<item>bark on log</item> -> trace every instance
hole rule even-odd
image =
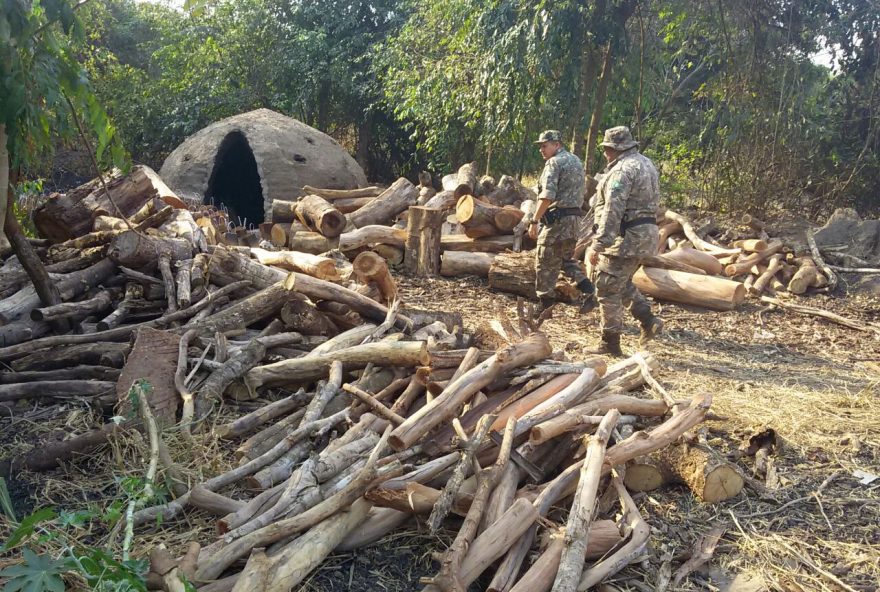
[[[274,223],[270,230],[270,242],[275,246],[281,248],[289,246],[294,236],[300,232],[307,232],[311,234],[307,227],[296,221],[294,222],[288,222]]]
[[[380,225],[368,225],[342,234],[339,238],[339,242],[338,249],[344,252],[350,251],[379,244],[384,244],[396,246],[404,246],[407,236],[406,230]]]
[[[119,368],[123,366],[128,349],[128,344],[122,343],[89,343],[77,345],[63,345],[33,353],[12,362],[9,366],[15,371],[40,370],[48,370],[59,369],[79,364],[109,366]]]
[[[742,303],[745,297],[745,287],[740,283],[726,279],[651,268],[640,268],[633,277],[633,283],[642,293],[661,300],[694,305],[717,310],[732,310]]]
[[[800,295],[805,293],[809,287],[816,285],[819,275],[818,269],[814,261],[807,257],[803,258],[799,267],[792,278],[789,282],[787,288],[789,292]]]
[[[25,454],[0,460],[0,476],[6,477],[21,470],[42,471],[53,469],[61,463],[73,459],[76,455],[85,453],[107,442],[110,436],[130,428],[125,424],[118,424],[111,422],[99,428],[56,442],[43,442],[37,447]]]
[[[494,355],[448,385],[438,397],[407,419],[405,423],[394,430],[389,441],[392,447],[398,451],[408,448],[439,424],[449,419],[457,412],[459,407],[477,392],[505,373],[515,368],[535,362],[549,355],[551,349],[546,336],[541,333],[536,333],[520,343],[501,349]]]
[[[112,292],[105,290],[101,290],[95,297],[85,300],[74,302],[63,303],[52,306],[41,308],[36,308],[31,311],[30,318],[35,321],[50,321],[62,318],[67,318],[75,316],[83,317],[100,312],[110,307],[112,300]]]
[[[105,193],[102,185],[96,179],[65,194],[54,197],[34,211],[34,223],[40,236],[47,238],[55,242],[60,242],[90,233],[95,215],[109,215],[119,217],[119,213],[113,206]],[[118,176],[108,179],[106,183],[113,200],[120,210],[122,215],[128,217],[136,213],[146,204],[156,197],[170,203],[176,207],[181,207],[182,203],[153,170],[146,166],[135,165],[126,177]]]
[[[114,392],[115,382],[84,380],[64,380],[60,381],[32,382],[0,385],[0,402],[14,401],[22,399],[61,398],[99,396]]]
[[[481,239],[474,239],[464,235],[455,234],[451,235],[446,235],[441,237],[441,248],[444,252],[449,251],[481,252],[496,253],[500,253],[512,249],[514,244],[514,237],[507,235]]]
[[[154,266],[158,261],[159,255],[168,254],[173,262],[190,259],[193,257],[193,251],[192,244],[183,239],[149,237],[129,230],[117,235],[111,242],[108,254],[111,259],[120,265],[139,269]]]
[[[777,272],[782,268],[782,254],[777,254],[772,256],[768,262],[767,268],[755,281],[752,287],[748,292],[752,295],[759,295],[764,292],[771,282],[776,276]]]
[[[318,195],[307,195],[296,202],[296,217],[303,224],[329,238],[334,238],[340,235],[346,226],[346,217],[330,203]]]
[[[487,196],[489,202],[499,206],[510,205],[515,205],[528,200],[536,200],[537,196],[535,192],[525,186],[514,178],[504,174],[499,181],[495,190]]]
[[[481,229],[478,233],[490,232],[489,236],[504,234],[512,234],[513,228],[520,219],[516,219],[512,225],[504,224],[509,228],[500,228],[496,220],[497,217],[504,223],[509,222],[513,214],[508,213],[502,208],[480,200],[467,193],[457,201],[456,208],[456,216],[458,220],[465,228],[469,236],[473,236],[477,229]],[[514,210],[521,214],[521,210]],[[482,230],[485,226],[486,231]]]
[[[476,163],[472,162],[461,165],[457,172],[456,186],[453,193],[458,197],[466,195],[473,195],[478,186],[478,177]]]
[[[419,277],[436,277],[440,270],[441,236],[441,227],[445,217],[443,210],[414,206],[409,208],[409,215],[407,221],[407,236],[404,259],[404,269],[408,274]]]
[[[317,256],[313,254],[294,251],[269,251],[259,248],[250,248],[246,250],[257,260],[264,265],[280,267],[287,270],[300,272],[326,281],[336,281],[340,279],[335,260],[330,258]]]
[[[293,293],[289,301],[285,303],[280,312],[280,317],[289,329],[305,335],[319,335],[330,336],[337,335],[339,331],[330,319],[322,313],[301,294]]]
[[[280,385],[311,381],[325,376],[332,361],[340,361],[346,370],[362,368],[369,363],[381,366],[391,366],[412,367],[426,365],[430,358],[424,342],[388,342],[384,341],[355,346],[331,352],[283,361],[255,368],[248,373],[246,380],[252,389],[265,385]]]
[[[717,258],[707,253],[688,248],[683,248],[679,247],[662,255],[663,258],[674,260],[700,269],[710,275],[722,275],[723,267]]]
[[[652,267],[662,269],[677,271],[699,275],[707,275],[704,270],[676,260],[656,255],[650,255],[640,257],[640,263],[645,267]]]
[[[152,387],[150,395],[150,404],[153,414],[160,426],[170,426],[176,422],[176,415],[180,401],[175,385],[174,378],[178,363],[179,336],[173,333],[149,328],[137,329],[134,345],[116,384],[116,396],[121,405],[120,409],[121,413],[128,413],[132,408],[128,396],[129,390],[135,381],[142,378],[148,381]]]
[[[732,242],[734,247],[740,248],[744,251],[749,253],[758,252],[768,249],[768,242],[762,239],[744,239]]]
[[[525,212],[518,208],[511,206],[506,206],[496,213],[493,220],[494,225],[503,233],[513,232],[519,223],[525,216]]]
[[[492,264],[496,256],[494,253],[487,253],[456,251],[448,251],[443,253],[441,258],[440,275],[448,277],[454,277],[468,275],[473,275],[481,277],[487,277]]]
[[[748,273],[752,266],[756,265],[766,260],[771,256],[781,251],[783,247],[782,241],[774,241],[765,249],[761,251],[752,253],[747,256],[738,258],[736,262],[725,267],[724,272],[728,277],[732,277],[746,273]]]
[[[453,190],[445,190],[437,193],[423,204],[426,207],[434,209],[439,209],[447,213],[454,208],[458,200]]]
[[[230,439],[244,435],[271,420],[288,414],[307,403],[311,396],[302,391],[268,404],[258,409],[236,419],[230,423],[218,425],[214,428],[214,432],[220,439]]]
[[[605,413],[611,409],[617,408],[622,414],[635,415],[647,417],[661,417],[669,411],[668,405],[664,401],[643,399],[626,395],[606,395],[570,408],[560,415],[556,417],[543,422],[531,428],[530,441],[534,446],[548,441],[562,434],[576,429],[584,424],[585,418]]]
[[[318,188],[306,185],[302,187],[303,194],[308,194],[317,195],[328,201],[334,201],[343,199],[364,198],[372,198],[382,194],[382,188],[375,186],[371,186],[353,189],[340,189]]]
[[[417,188],[405,178],[400,178],[384,191],[372,202],[356,211],[346,215],[349,222],[357,228],[363,228],[363,226],[388,224],[399,214],[411,206],[416,204],[419,192]]]
[[[535,300],[535,252],[523,252],[521,253],[503,253],[496,256],[489,271],[489,286],[493,289],[522,296]],[[580,302],[582,295],[575,287],[561,281],[556,284],[555,296],[557,301],[570,304]]]
[[[271,213],[271,220],[275,223],[289,223],[297,220],[296,211],[297,201],[275,200],[272,202]]]
[[[332,205],[341,213],[346,214],[354,212],[372,202],[375,198],[375,196],[369,197],[345,198],[332,201]]]
[[[730,255],[740,253],[742,249],[728,249],[714,245],[711,243],[702,239],[697,233],[687,218],[670,210],[666,210],[664,215],[667,220],[680,224],[686,237],[688,238],[696,249],[718,255]]]
[[[202,333],[213,333],[245,328],[256,322],[271,316],[277,315],[283,306],[292,296],[293,291],[292,286],[288,287],[285,282],[278,282],[249,296],[210,316],[187,327],[198,329]]]
[[[633,491],[650,491],[671,483],[682,483],[687,485],[698,499],[705,503],[715,503],[736,497],[742,489],[744,481],[738,470],[733,465],[703,446],[693,446],[683,443],[636,459],[628,464],[624,480],[628,488]]]

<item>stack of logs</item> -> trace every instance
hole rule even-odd
[[[174,498],[165,504],[137,508],[127,520],[135,529],[184,519],[195,508],[217,516],[217,538],[194,542],[179,561],[161,546],[152,552],[148,582],[153,589],[178,590],[182,574],[203,590],[290,590],[333,552],[368,545],[396,529],[407,529],[414,514],[427,516],[428,529],[456,528],[453,544],[438,559],[438,573],[425,582],[425,590],[463,590],[485,572],[494,590],[586,590],[641,556],[650,531],[628,491],[647,491],[667,482],[685,483],[705,503],[736,496],[744,482],[738,472],[691,432],[707,415],[712,398],[701,394],[686,402],[673,399],[652,376],[660,362],[645,351],[608,367],[602,358],[566,360],[529,321],[504,319],[510,343],[493,352],[474,347],[458,315],[402,306],[384,257],[363,249],[354,258],[210,243],[193,217],[159,182],[150,182],[136,199],[111,186],[114,210],[100,213],[107,229],[86,228],[75,237],[58,237],[38,251],[62,302],[44,307],[23,270],[8,260],[0,272],[6,297],[0,303],[3,341],[0,358],[13,371],[0,374],[0,405],[63,402],[75,397],[125,419],[45,444],[0,462],[0,473],[50,469],[130,430],[142,430],[150,442],[151,466],[160,465]],[[166,454],[161,432],[169,427],[212,447],[215,440],[237,441],[235,468],[189,484]],[[403,201],[429,193],[399,181],[351,213],[335,240],[370,229]],[[439,256],[432,207],[409,208],[407,224],[420,232],[399,230],[419,266]],[[322,203],[304,198],[293,209],[298,219],[317,234],[340,226]],[[214,412],[222,406],[241,410],[235,420],[218,425]],[[327,190],[305,191],[331,204]],[[90,201],[100,201],[102,188],[92,187]],[[131,406],[132,391],[149,404]],[[659,397],[636,392],[647,383]],[[623,509],[615,521],[614,499]]]

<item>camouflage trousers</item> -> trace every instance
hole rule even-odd
[[[575,283],[588,279],[580,262],[574,258],[574,252],[577,242],[580,218],[576,216],[567,216],[560,219],[551,226],[542,225],[537,241],[536,262],[536,294],[539,299],[553,298],[560,270]]]
[[[596,272],[596,292],[600,310],[601,329],[610,333],[621,333],[623,329],[623,320],[624,308],[628,309],[634,318],[643,324],[647,323],[653,316],[650,305],[645,298],[632,283],[632,278],[640,265],[638,258],[621,257],[600,255],[600,263]]]

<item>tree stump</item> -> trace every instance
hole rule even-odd
[[[407,235],[404,258],[404,269],[408,274],[419,277],[433,277],[439,274],[440,268],[441,236],[441,228],[445,217],[443,210],[418,206],[413,206],[408,209]]]

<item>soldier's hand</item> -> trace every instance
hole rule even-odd
[[[529,238],[533,240],[537,240],[538,230],[538,224],[534,223],[533,223],[529,225],[528,230],[528,234]]]
[[[597,266],[599,258],[599,253],[590,247],[587,252],[587,259],[592,266]]]

